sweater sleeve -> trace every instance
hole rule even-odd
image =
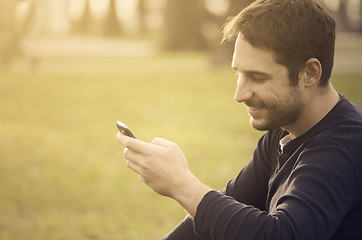
[[[270,134],[266,133],[259,141],[257,147],[254,151],[253,158],[247,163],[236,177],[228,182],[225,189],[221,192],[226,195],[231,197],[239,202],[242,202],[246,204],[251,205],[261,210],[267,209],[265,205],[267,196],[268,188],[268,182],[270,178],[271,172],[272,157],[269,150],[270,142]],[[274,148],[277,148],[278,145],[275,145]]]
[[[298,239],[319,240],[330,239],[344,217],[353,206],[357,190],[356,176],[353,168],[345,157],[338,152],[330,149],[317,149],[303,152],[290,175],[279,188],[275,196],[276,207],[269,212],[263,211],[215,191],[211,191],[205,195],[198,207],[195,219],[195,231],[199,234],[214,240],[221,239],[226,240],[243,239],[247,240],[260,239]]]
[[[172,231],[161,239],[162,240],[209,240],[209,238],[207,238],[200,236],[195,233],[193,224],[192,220],[188,215],[184,220],[177,225]]]
[[[228,182],[225,188],[219,192],[223,195],[230,196],[240,202],[250,204],[260,209],[265,209],[265,203],[267,191],[268,180],[270,176],[270,159],[269,152],[264,149],[268,150],[268,146],[267,142],[270,142],[270,138],[272,138],[271,133],[267,133],[261,137],[255,150],[252,160],[247,163],[238,175],[238,176]],[[161,240],[205,240],[210,238],[204,238],[194,232],[194,223],[188,216],[167,235]]]

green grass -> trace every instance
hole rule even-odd
[[[133,73],[84,75],[78,74],[0,74],[0,239],[33,239],[120,239],[125,240],[158,239],[173,228],[187,213],[173,201],[154,193],[138,179],[137,175],[126,167],[121,146],[117,143],[115,121],[124,121],[141,140],[150,141],[157,136],[176,142],[189,160],[191,170],[204,182],[214,188],[222,188],[228,179],[232,178],[249,159],[260,133],[250,128],[244,106],[234,102],[235,75],[227,69],[208,69],[198,56],[188,55],[174,56],[170,55],[155,59],[143,59],[136,63],[140,70]],[[360,75],[336,75],[333,81],[337,89],[357,103],[362,104]],[[119,59],[120,65],[130,63],[125,59]]]

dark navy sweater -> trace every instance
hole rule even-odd
[[[340,100],[332,110],[317,124],[307,132],[295,139],[287,142],[282,148],[279,141],[289,133],[281,129],[268,131],[259,141],[252,159],[241,171],[236,178],[229,181],[225,189],[220,192],[212,191],[206,194],[198,206],[195,218],[193,222],[188,217],[168,235],[163,239],[172,240],[204,240],[208,239],[227,240],[241,239],[245,240],[278,239],[324,240],[331,239],[335,240],[362,239],[362,111],[358,106],[353,104],[341,95]]]

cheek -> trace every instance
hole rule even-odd
[[[285,111],[290,101],[293,97],[291,94],[293,94],[293,93],[285,91],[281,91],[277,92],[273,92],[272,94],[268,94],[268,96],[262,99],[264,105],[268,110],[272,111],[279,112],[279,113]]]
[[[282,96],[280,92],[276,92],[271,90],[264,90],[262,94],[258,95],[261,97],[259,97],[263,104],[267,109],[274,109],[283,104],[283,102],[286,98],[287,97],[283,95]]]

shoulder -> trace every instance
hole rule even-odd
[[[306,141],[300,156],[298,164],[304,164],[317,167],[319,169],[317,172],[322,175],[322,173],[328,173],[329,179],[339,176],[348,182],[357,189],[362,187],[362,118],[361,112],[359,107],[350,103],[346,103],[339,106],[338,113],[334,112],[334,116],[330,118],[330,121],[326,121],[319,132]]]
[[[351,102],[345,97],[341,94],[341,99],[335,107],[325,118],[321,123],[320,130],[319,134],[316,134],[313,140],[313,144],[317,145],[328,146],[336,148],[336,150],[343,152],[349,156],[348,152],[352,154],[358,154],[362,157],[362,112],[361,108],[357,105]]]
[[[332,110],[315,126],[313,128],[308,135],[309,140],[307,140],[309,146],[321,146],[325,147],[328,146],[342,152],[350,151],[362,154],[362,150],[361,146],[362,142],[362,111],[359,106],[351,102],[344,96],[340,94],[340,100]]]
[[[344,122],[351,125],[357,125],[362,126],[362,111],[361,107],[354,103],[348,100],[345,96],[341,95],[340,96],[340,100],[331,112],[332,117],[337,118],[333,120],[339,122],[343,123]]]
[[[333,109],[314,127],[304,137],[301,142],[298,164],[306,165],[319,166],[318,172],[322,173],[321,169],[331,172],[335,174],[339,173],[343,175],[348,175],[353,178],[357,185],[361,182],[362,184],[362,112],[360,107],[352,103],[345,97],[341,94],[341,99]]]

